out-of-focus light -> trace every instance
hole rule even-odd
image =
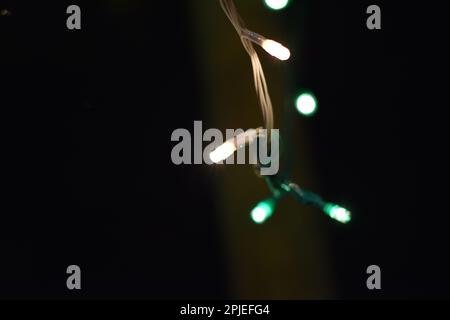
[[[289,0],[264,0],[265,5],[269,8],[273,10],[280,10],[286,8],[289,3]]]
[[[274,199],[267,199],[257,204],[257,206],[252,210],[251,215],[252,220],[257,224],[261,224],[271,217],[274,211],[276,204]]]
[[[234,143],[229,141],[228,141],[223,144],[210,153],[210,158],[212,162],[217,164],[231,156],[237,149]]]
[[[288,49],[279,43],[275,41],[271,40],[264,40],[262,44],[263,49],[271,55],[279,59],[280,60],[284,61],[289,59],[291,54],[289,49]]]
[[[324,209],[325,213],[333,219],[345,224],[351,221],[351,212],[344,208],[338,205],[332,204],[327,204]]]
[[[10,13],[12,12],[7,9],[1,9],[0,12],[0,16],[9,16],[13,15]]]
[[[314,115],[317,111],[317,107],[318,105],[317,100],[313,94],[309,93],[303,93],[297,98],[296,103],[296,107],[299,113],[300,113],[305,116],[310,116]]]

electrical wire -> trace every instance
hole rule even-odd
[[[246,29],[243,21],[237,10],[233,0],[219,0],[222,8],[228,18],[236,30],[246,51],[250,57],[253,71],[253,75],[256,92],[262,112],[264,123],[264,127],[270,131],[274,128],[274,119],[273,108],[264,72],[260,60],[251,40],[249,38],[249,30]]]

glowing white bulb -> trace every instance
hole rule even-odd
[[[225,160],[232,155],[239,149],[243,148],[248,145],[252,145],[258,136],[262,137],[265,135],[254,129],[250,129],[245,132],[241,133],[234,137],[228,140],[224,143],[211,152],[209,156],[212,162],[217,164]]]
[[[334,204],[330,203],[324,207],[325,214],[326,213],[327,214],[333,219],[345,224],[351,221],[351,212],[344,208]]]
[[[347,210],[343,208],[338,208],[334,210],[331,217],[343,223],[346,223],[350,221],[351,219],[351,213]]]
[[[252,211],[251,216],[255,223],[261,223],[265,221],[267,217],[267,214],[265,210],[261,208],[256,208],[256,209]]]
[[[289,49],[288,49],[279,43],[275,41],[271,40],[264,40],[262,44],[263,49],[266,51],[271,55],[279,59],[280,60],[284,61],[289,59],[291,54]]]
[[[229,141],[228,141],[223,144],[210,153],[210,158],[212,162],[217,164],[231,156],[237,149],[234,143]]]
[[[261,202],[253,209],[251,213],[251,217],[254,222],[258,224],[261,224],[271,217],[274,211],[276,204],[275,200],[272,198]]]
[[[291,54],[289,49],[288,49],[279,43],[275,41],[268,39],[261,35],[247,29],[242,29],[242,37],[247,39],[256,44],[261,46],[266,52],[275,57],[279,59],[284,61],[289,59]]]
[[[308,93],[304,93],[297,98],[296,105],[297,110],[302,114],[306,116],[312,116],[317,110],[317,101],[315,97],[312,94]]]
[[[283,9],[288,5],[289,1],[290,0],[265,0],[265,4],[271,9],[275,10],[279,10]]]

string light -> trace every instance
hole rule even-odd
[[[253,71],[253,77],[257,95],[261,108],[264,120],[264,128],[269,130],[273,129],[273,125],[274,121],[273,116],[273,109],[268,87],[262,66],[257,53],[252,43],[255,43],[262,47],[272,55],[282,60],[287,60],[290,56],[289,50],[280,44],[264,37],[247,29],[244,24],[243,20],[240,16],[236,8],[233,0],[219,0],[224,12],[240,37],[244,48],[250,57]]]
[[[264,73],[258,56],[253,46],[255,44],[261,46],[266,52],[280,60],[285,61],[289,59],[291,54],[289,50],[281,44],[245,28],[243,21],[238,13],[233,0],[219,0],[223,10],[241,38],[242,43],[251,60],[256,91],[260,103],[265,125],[264,128],[269,130],[273,129],[273,109]],[[328,203],[324,202],[320,196],[315,193],[303,190],[296,184],[284,181],[279,181],[277,176],[268,176],[266,181],[274,196],[261,202],[251,211],[251,217],[254,222],[259,224],[263,223],[273,215],[277,201],[286,195],[290,194],[302,204],[315,206],[324,212],[333,219],[342,223],[348,223],[351,219],[351,213],[346,209],[335,204]],[[210,155],[211,160],[217,164],[229,157],[237,150],[245,145],[237,142],[235,138],[227,141],[222,145],[215,149]],[[304,115],[309,116],[313,115],[317,109],[317,99],[310,93],[303,93],[296,99],[296,107],[299,112]],[[289,0],[265,0],[266,5],[275,10],[282,9],[288,5]],[[256,134],[253,138],[257,138],[257,130]]]
[[[277,177],[271,176],[273,177],[266,177],[266,181],[273,195],[272,197],[261,202],[254,208],[251,214],[252,219],[254,222],[259,224],[265,222],[273,213],[278,200],[288,195],[292,196],[299,202],[304,205],[311,205],[321,210],[331,218],[341,223],[346,224],[351,221],[351,212],[348,210],[336,204],[325,202],[318,194],[302,189],[296,184],[289,181],[282,181]]]

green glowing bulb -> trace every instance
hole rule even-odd
[[[351,212],[344,208],[340,206],[334,204],[328,203],[324,208],[324,212],[333,219],[345,224],[351,221]]]
[[[264,0],[265,5],[269,8],[273,10],[282,10],[282,9],[286,8],[290,1],[288,0]]]
[[[316,98],[313,94],[309,93],[303,93],[297,98],[296,103],[296,107],[299,113],[305,116],[311,116],[315,114],[317,110],[318,103]]]
[[[253,209],[251,213],[251,217],[254,222],[258,224],[262,224],[263,223],[272,216],[273,213],[276,205],[274,199],[268,199],[261,202]]]

